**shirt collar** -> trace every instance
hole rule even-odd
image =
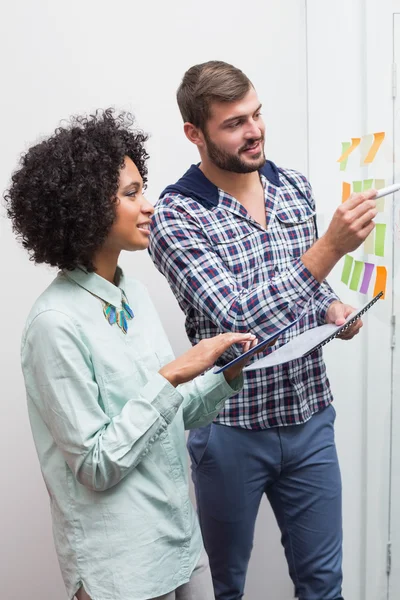
[[[219,202],[219,190],[203,173],[197,164],[191,166],[181,179],[176,183],[167,187],[162,193],[160,198],[169,193],[178,193],[194,199],[204,206],[205,208],[210,209],[217,206]],[[264,176],[270,183],[276,187],[281,187],[281,182],[279,176],[279,170],[275,164],[270,161],[267,161],[259,170],[259,174]]]
[[[82,266],[72,271],[63,270],[63,273],[68,279],[73,280],[76,284],[85,289],[92,294],[98,297],[116,307],[121,306],[121,290],[123,290],[125,278],[121,268],[117,266],[116,279],[118,282],[118,286],[110,282],[94,272],[88,273]]]

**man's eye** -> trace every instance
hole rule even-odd
[[[229,128],[233,129],[239,126],[240,124],[240,122],[235,122],[230,124],[229,123]]]

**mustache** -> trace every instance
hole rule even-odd
[[[245,151],[250,148],[255,144],[259,142],[263,143],[264,141],[264,137],[259,137],[261,138],[253,139],[249,140],[246,144],[239,149],[239,153]]]

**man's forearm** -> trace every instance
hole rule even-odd
[[[342,257],[342,253],[333,246],[325,236],[323,236],[313,244],[313,246],[303,255],[301,259],[306,268],[307,268],[317,281],[322,283],[340,259]]]

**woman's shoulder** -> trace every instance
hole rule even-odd
[[[83,291],[69,280],[60,272],[50,284],[35,301],[26,319],[23,338],[33,323],[38,320],[45,326],[50,324],[55,315],[64,315],[65,320],[71,319],[73,321],[74,314],[77,306],[80,306],[85,295]]]

